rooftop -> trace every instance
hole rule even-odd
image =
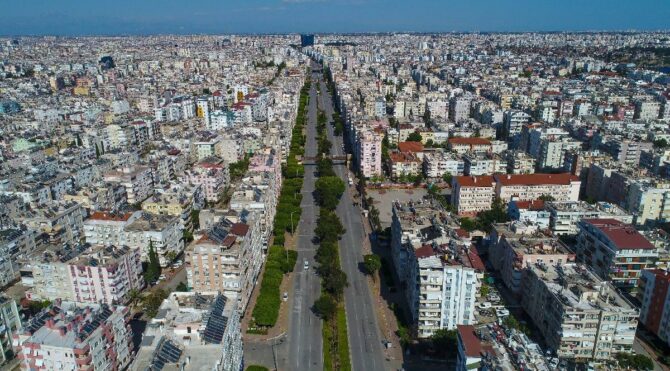
[[[655,249],[655,246],[638,231],[637,231],[633,225],[627,224],[615,219],[584,219],[581,223],[591,225],[602,233],[615,245],[617,249]]]

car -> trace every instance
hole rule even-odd
[[[288,292],[284,292],[282,298],[283,301],[287,301],[288,297]]]
[[[483,302],[479,304],[478,307],[482,309],[487,309],[492,307],[492,304],[489,302]]]
[[[308,270],[309,268],[309,262],[308,260],[304,260],[304,270]]]
[[[159,281],[161,280],[165,280],[167,277],[163,274],[161,274],[158,279]]]
[[[502,308],[498,308],[500,309],[496,309],[496,316],[500,318],[509,316],[509,310]]]

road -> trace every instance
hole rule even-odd
[[[300,234],[297,241],[298,258],[294,273],[293,287],[290,293],[290,301],[289,330],[287,334],[289,349],[288,364],[283,369],[290,370],[323,370],[322,347],[322,327],[321,320],[312,312],[312,306],[320,294],[320,280],[314,271],[314,258],[317,246],[313,243],[316,220],[318,210],[315,206],[313,195],[315,179],[315,167],[306,166],[302,191],[302,213],[297,230]],[[306,133],[305,156],[315,156],[317,152],[316,133],[317,109],[317,91],[313,83],[309,92],[308,117],[308,122],[306,126]],[[309,269],[305,270],[303,264],[305,260],[309,261]]]
[[[357,371],[368,371],[393,369],[390,363],[384,357],[382,347],[382,339],[377,321],[373,299],[367,282],[367,278],[361,269],[363,258],[361,247],[368,238],[363,226],[362,210],[358,207],[353,205],[352,193],[344,192],[336,211],[346,230],[340,242],[340,258],[343,271],[347,274],[349,285],[344,292],[352,370]],[[318,78],[321,88],[320,102],[330,122],[333,111],[332,102],[323,78],[319,74]],[[332,143],[331,155],[340,156],[345,154],[342,148],[342,137],[334,137],[332,125],[327,125],[329,138]],[[348,184],[347,180],[349,172],[345,166],[339,165],[334,166],[336,174]]]

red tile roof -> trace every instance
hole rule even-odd
[[[476,335],[474,326],[470,325],[457,325],[457,329],[459,336],[459,341],[462,345],[465,354],[469,357],[480,357],[482,354],[482,347],[481,342]]]
[[[474,269],[481,272],[485,271],[485,266],[481,258],[477,252],[475,247],[472,244],[468,250],[468,258],[470,262],[470,266]]]
[[[242,223],[236,223],[231,226],[229,232],[232,234],[237,236],[244,237],[247,233],[249,229],[249,225]]]
[[[453,179],[462,187],[493,187],[494,180],[494,176],[457,176]]]
[[[407,152],[391,152],[393,153],[389,153],[389,155],[391,162],[420,162],[420,161],[416,156],[411,153]]]
[[[631,225],[614,219],[584,219],[583,222],[591,225],[597,229],[607,237],[613,243],[614,243],[617,249],[655,249],[655,246],[650,242]]]
[[[527,201],[514,201],[518,209],[531,210],[542,210],[544,207],[544,202],[545,201],[537,199],[539,200]]]
[[[402,142],[398,143],[398,149],[402,152],[423,152],[424,148],[423,144],[421,142],[405,141],[407,142]]]
[[[569,173],[551,174],[536,173],[534,174],[498,174],[494,175],[497,182],[505,186],[518,185],[543,185],[547,184],[562,185],[567,185],[572,182],[576,182],[580,180],[578,176]]]
[[[127,221],[132,215],[132,213],[118,214],[112,214],[104,212],[97,212],[97,211],[92,213],[90,217],[91,220],[95,220],[118,221]]]
[[[451,138],[447,141],[451,144],[455,144],[476,145],[491,145],[491,144],[490,140],[483,138],[474,137],[470,138],[457,137],[455,138]]]
[[[433,250],[432,246],[428,245],[423,245],[423,246],[417,249],[415,249],[415,256],[418,258],[425,258],[430,257],[436,255],[435,251]]]

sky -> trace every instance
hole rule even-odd
[[[651,30],[670,29],[670,0],[403,0],[106,0],[0,0],[0,35],[106,35],[268,33],[395,32],[508,31],[593,31],[616,30]]]

